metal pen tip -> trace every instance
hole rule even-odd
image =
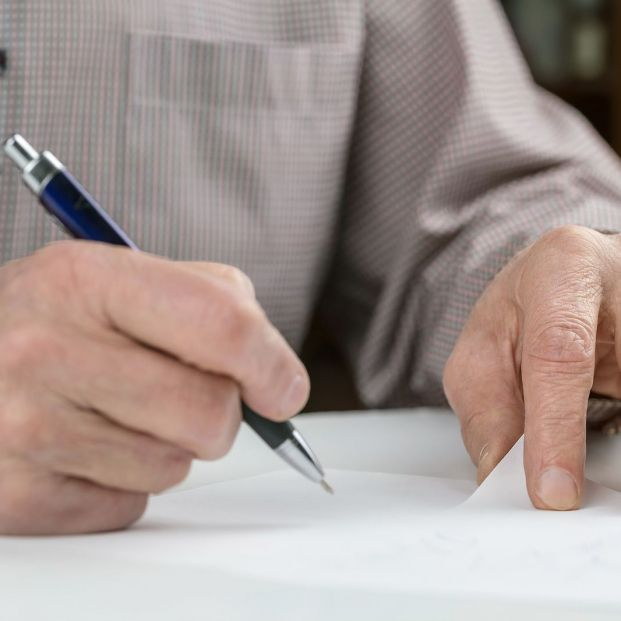
[[[333,488],[323,479],[320,483],[321,487],[328,493],[332,495],[334,495],[334,491]]]

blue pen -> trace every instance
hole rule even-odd
[[[72,236],[76,238],[124,246],[138,251],[137,246],[73,177],[53,154],[47,151],[39,153],[21,135],[14,135],[5,142],[4,151],[21,172],[23,181],[39,200],[41,204],[58,224]],[[311,449],[299,432],[290,422],[277,423],[260,416],[242,403],[243,418],[270,447],[291,466],[313,482],[318,483],[329,493],[333,491],[325,480],[322,467]]]

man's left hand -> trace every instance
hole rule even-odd
[[[569,226],[550,232],[519,254],[498,275],[478,301],[446,366],[444,380],[446,394],[461,423],[465,445],[477,467],[479,481],[483,481],[520,436],[525,433],[525,468],[528,491],[534,506],[544,509],[566,510],[579,508],[584,478],[587,403],[591,391],[618,399],[621,393],[621,235],[605,235],[586,228]]]

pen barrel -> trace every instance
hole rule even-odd
[[[76,238],[129,247],[137,250],[136,246],[122,230],[74,178],[65,169],[56,173],[44,186],[39,196],[40,201],[52,217],[69,233]]]

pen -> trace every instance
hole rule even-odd
[[[76,238],[124,246],[139,250],[126,234],[73,177],[53,154],[47,151],[40,153],[21,136],[17,134],[5,141],[4,151],[21,172],[23,181],[59,226]],[[259,415],[242,402],[243,417],[246,423],[287,463],[311,481],[318,483],[329,493],[334,492],[325,480],[323,469],[310,447],[291,422],[274,422]]]

